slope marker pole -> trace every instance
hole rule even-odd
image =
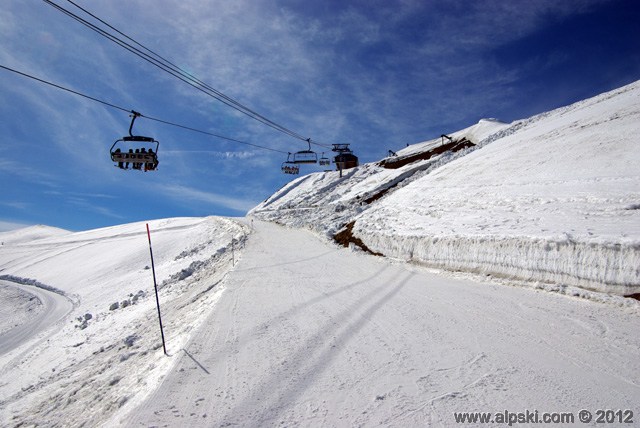
[[[149,245],[151,260],[153,277],[155,293],[157,306],[158,316],[163,347],[164,355],[168,356],[166,349],[165,340],[161,316],[160,306],[158,292],[155,270],[153,255],[150,234],[148,222],[146,225],[148,237]]]

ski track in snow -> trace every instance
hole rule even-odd
[[[639,314],[605,304],[533,290],[487,283],[483,284],[434,274],[423,269],[349,251],[323,242],[310,233],[256,221],[257,228],[244,251],[242,261],[228,277],[226,289],[213,312],[179,355],[174,368],[152,396],[120,422],[128,426],[339,426],[452,426],[454,411],[577,411],[611,406],[634,409],[640,401]]]
[[[15,327],[23,324],[34,316],[38,316],[44,308],[42,302],[34,295],[12,285],[6,285],[0,282],[0,299],[3,303],[0,307],[0,338],[5,333]],[[0,345],[3,343],[0,339]]]
[[[65,296],[59,294],[51,291],[45,290],[30,286],[26,286],[4,280],[0,280],[0,287],[11,287],[19,290],[32,296],[42,304],[43,310],[34,314],[34,316],[19,323],[7,331],[0,333],[0,355],[1,355],[29,340],[33,336],[40,334],[49,328],[58,324],[73,308],[73,302]]]

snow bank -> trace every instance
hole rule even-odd
[[[73,302],[73,296],[69,296],[63,291],[51,286],[42,283],[34,279],[26,278],[22,278],[17,276],[11,275],[0,275],[0,280],[3,280],[19,284],[32,286],[38,288],[62,295],[63,296],[68,297]]]
[[[475,237],[465,236],[438,237],[422,236],[407,236],[371,234],[361,230],[355,233],[374,251],[384,251],[385,255],[432,267],[486,274],[504,277],[553,283],[568,284],[598,291],[616,294],[630,294],[640,291],[638,281],[640,261],[640,243],[618,243],[602,244],[578,242],[567,236],[558,238],[479,236]]]
[[[251,215],[294,227],[305,227],[330,237],[354,220],[353,234],[372,250],[393,257],[431,266],[563,284],[619,294],[630,294],[640,291],[640,179],[637,137],[640,133],[640,81],[578,103],[508,124],[492,119],[483,119],[477,124],[449,135],[454,139],[468,138],[476,147],[412,163],[395,170],[386,170],[374,164],[362,165],[339,179],[337,173],[312,174],[295,180],[251,211]],[[412,155],[438,146],[442,141],[438,138],[398,150],[398,156]]]

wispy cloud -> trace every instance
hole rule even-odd
[[[180,150],[165,150],[162,154],[171,156],[179,154],[199,155],[205,155],[221,159],[247,159],[256,157],[258,153],[251,151],[227,151],[203,150],[192,150],[188,151]]]
[[[212,206],[212,209],[219,207],[223,207],[232,210],[242,212],[246,212],[256,204],[255,201],[250,201],[240,198],[235,198],[216,193],[208,192],[181,185],[170,185],[165,190],[168,196],[183,203],[188,204],[195,202],[203,202]]]
[[[71,197],[79,199],[106,199],[111,200],[117,197],[111,194],[97,193],[88,193],[71,191],[65,192],[57,191],[53,190],[51,191],[47,191],[43,192],[43,193],[55,196],[62,196]]]
[[[12,176],[16,178],[16,179],[25,180],[47,187],[54,188],[58,187],[57,181],[54,174],[32,166],[27,162],[21,162],[16,160],[8,159],[0,157],[0,172],[6,175],[6,180],[10,182]]]
[[[88,213],[97,214],[107,217],[120,220],[126,218],[119,212],[117,212],[110,208],[102,206],[91,200],[85,199],[81,197],[72,196],[68,196],[64,199],[68,202],[67,203],[77,207],[83,211]]]
[[[22,201],[8,201],[4,202],[0,202],[0,206],[4,206],[9,208],[23,211],[28,209],[33,206],[32,205],[31,203]]]
[[[23,223],[10,221],[0,220],[0,232],[5,232],[30,226],[33,224],[29,224]]]

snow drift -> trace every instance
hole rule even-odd
[[[392,257],[434,267],[563,284],[617,294],[640,293],[640,156],[636,139],[640,131],[640,81],[618,89],[562,108],[508,124],[486,118],[474,126],[448,135],[471,141],[476,146],[456,152],[447,152],[394,169],[383,169],[379,163],[366,164],[347,172],[341,179],[337,172],[315,173],[292,181],[251,211],[256,217],[295,227],[307,227],[330,237],[354,220],[353,234],[373,251]],[[443,143],[437,138],[396,151],[399,157],[432,150]]]

